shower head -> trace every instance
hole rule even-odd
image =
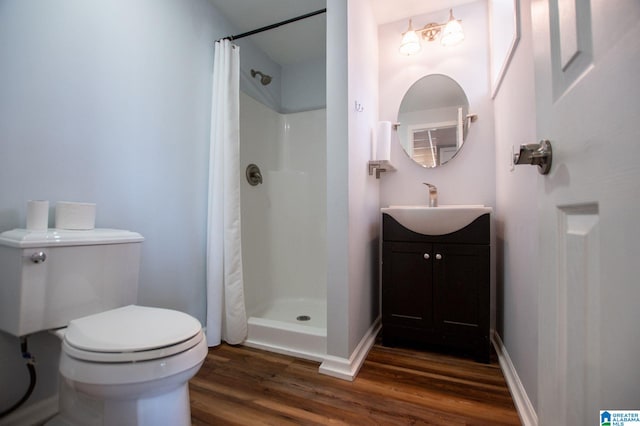
[[[267,85],[271,83],[272,77],[261,72],[253,69],[251,69],[251,75],[254,79],[257,75],[261,76],[260,81],[262,85]]]

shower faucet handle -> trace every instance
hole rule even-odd
[[[255,186],[262,183],[263,180],[261,172],[258,166],[254,164],[249,164],[246,169],[245,175],[247,180],[250,185]]]

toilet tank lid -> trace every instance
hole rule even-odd
[[[68,230],[52,228],[45,231],[32,231],[25,229],[14,229],[0,234],[0,245],[20,248],[43,247],[66,246],[91,245],[112,244],[141,242],[145,239],[138,233],[125,230],[112,229]]]

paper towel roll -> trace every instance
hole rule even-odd
[[[377,134],[377,151],[375,160],[379,161],[386,160],[390,160],[391,130],[393,124],[389,121],[381,121],[378,123]]]
[[[26,229],[34,231],[46,231],[48,228],[49,201],[43,200],[29,200],[27,204],[27,208]]]

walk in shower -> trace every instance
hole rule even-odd
[[[227,37],[240,47],[240,140],[242,257],[245,305],[248,323],[248,334],[244,345],[323,362],[326,355],[327,325],[326,160],[326,0],[310,0],[292,3],[266,1],[260,4],[270,12],[262,14],[255,9],[256,16],[276,16],[283,19],[275,22],[260,21],[264,26],[256,28],[247,27],[242,1],[212,0],[220,9],[228,14],[241,33]]]
[[[261,169],[262,184],[252,185],[247,180],[241,185],[242,244],[245,299],[248,321],[248,336],[246,345],[314,360],[322,361],[326,352],[326,114],[325,109],[283,114],[277,112],[241,92],[240,101],[240,160],[242,169],[253,163]]]

